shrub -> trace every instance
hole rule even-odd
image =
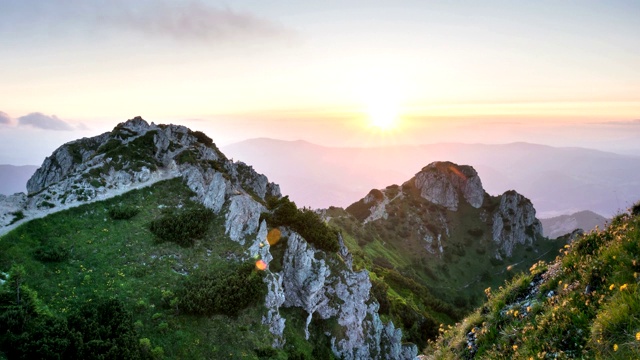
[[[384,281],[376,279],[371,279],[372,288],[371,291],[374,296],[380,305],[379,309],[379,313],[382,314],[388,315],[390,310],[390,302],[388,296],[388,291],[389,287]]]
[[[108,210],[109,217],[114,220],[127,220],[132,218],[140,212],[140,209],[130,206],[121,206],[117,207],[113,207]]]
[[[234,316],[244,309],[263,299],[266,292],[266,286],[262,280],[262,275],[255,267],[253,263],[245,263],[228,266],[224,268],[220,267],[194,273],[187,277],[178,295],[178,308],[187,313],[201,315],[223,314]]]
[[[162,241],[171,241],[176,243],[181,246],[186,247],[193,245],[194,241],[204,236],[214,215],[212,211],[206,208],[202,205],[198,205],[194,208],[185,210],[177,210],[169,213],[151,222],[149,226],[150,231]]]
[[[209,147],[213,146],[213,140],[207,136],[207,135],[200,131],[190,131],[190,134],[196,137],[197,141]]]
[[[9,214],[14,216],[13,220],[8,224],[11,225],[25,218],[24,212],[22,211],[16,211]]]
[[[262,216],[268,223],[271,227],[285,226],[289,227],[298,233],[306,240],[314,245],[319,249],[331,252],[336,252],[339,250],[338,231],[329,227],[317,214],[310,209],[304,208],[300,210],[296,205],[285,196],[279,199],[271,198],[267,198],[267,206],[271,209],[273,209],[272,213],[263,213]]]
[[[33,254],[34,258],[42,262],[60,262],[66,260],[69,254],[68,249],[62,245],[58,244],[51,245],[42,245],[36,248]]]

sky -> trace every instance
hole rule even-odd
[[[182,124],[205,132],[220,146],[255,137],[308,141],[327,146],[379,146],[446,142],[503,143],[522,141],[558,146],[580,146],[640,156],[640,1],[325,1],[320,2],[240,0],[235,1],[67,0],[4,0],[0,2],[0,164],[38,164],[62,143],[108,131],[121,122],[139,115],[150,122]]]

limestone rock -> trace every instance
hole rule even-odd
[[[304,309],[308,314],[305,332],[309,336],[308,327],[315,312],[322,320],[335,317],[342,328],[339,338],[334,333],[331,339],[332,349],[336,356],[346,359],[413,359],[417,354],[417,348],[401,344],[402,333],[390,322],[383,327],[377,312],[379,307],[370,294],[371,286],[368,273],[364,271],[356,272],[322,252],[315,249],[294,232],[284,232],[289,239],[283,262],[283,284],[285,299],[283,306],[288,307],[295,306]],[[384,328],[394,336],[384,335]]]
[[[419,190],[422,197],[435,204],[441,205],[452,211],[456,211],[461,197],[473,207],[478,208],[482,205],[485,193],[480,179],[476,171],[470,166],[461,166],[448,162],[434,162],[423,168],[410,182]]]
[[[226,215],[225,228],[226,228],[225,232],[232,240],[244,245],[245,241],[244,239],[247,235],[255,233],[258,229],[260,216],[266,209],[264,206],[252,199],[249,195],[244,194],[240,194],[231,197],[228,211]]]
[[[536,212],[530,200],[514,191],[507,191],[501,196],[499,205],[493,215],[493,240],[499,245],[500,251],[507,257],[511,257],[515,244],[532,244],[538,237],[542,236],[542,226],[540,222],[536,217]]]

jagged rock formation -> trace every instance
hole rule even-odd
[[[508,257],[512,256],[514,245],[519,244],[523,245],[533,243],[542,233],[542,225],[535,215],[536,213],[534,207],[528,199],[514,191],[506,191],[500,198],[500,202],[498,207],[493,214],[493,240],[499,245],[502,252]]]
[[[321,319],[336,318],[344,330],[344,338],[332,337],[332,347],[335,354],[344,359],[413,359],[417,353],[415,345],[401,346],[402,332],[395,328],[392,322],[383,325],[378,314],[379,306],[370,295],[371,285],[367,271],[354,272],[351,268],[315,249],[307,243],[297,233],[286,233],[289,239],[282,270],[285,299],[283,306],[288,307],[293,306],[303,308],[307,313],[307,327],[311,323],[312,317],[316,313]],[[342,253],[348,252],[343,248]],[[305,329],[307,336],[309,331]]]
[[[150,185],[160,180],[181,177],[193,193],[193,197],[217,214],[225,217],[225,232],[230,239],[244,246],[247,258],[259,258],[269,265],[273,258],[267,238],[267,223],[260,221],[260,214],[266,211],[265,202],[267,197],[281,197],[279,187],[244,163],[231,161],[224,156],[207,136],[182,126],[149,124],[139,116],[115,127],[113,131],[90,138],[85,138],[62,145],[48,158],[27,183],[28,195],[20,194],[0,198],[0,225],[8,225],[14,217],[9,213],[22,211],[27,219],[69,207],[114,196],[138,187]],[[265,301],[267,312],[262,321],[274,336],[273,346],[281,347],[285,344],[284,331],[287,322],[278,309],[284,307],[301,307],[309,314],[307,328],[314,313],[324,319],[335,318],[341,330],[331,335],[332,349],[335,354],[346,359],[407,359],[415,357],[418,349],[414,346],[402,346],[402,332],[390,322],[383,324],[378,314],[378,304],[371,294],[371,284],[367,271],[354,272],[351,267],[351,256],[340,238],[341,248],[338,254],[328,254],[316,249],[295,233],[283,227],[283,232],[289,237],[281,272],[271,272],[264,278],[268,289]]]
[[[476,172],[471,166],[461,166],[448,162],[434,162],[425,167],[411,180],[416,188],[420,190],[420,195],[432,203],[443,206],[452,211],[456,211],[461,197],[474,207],[478,208],[482,205],[485,193],[481,181]]]
[[[402,221],[406,223],[403,237],[413,237],[424,240],[424,249],[431,254],[443,255],[447,239],[451,237],[450,224],[451,220],[462,206],[472,207],[470,212],[482,222],[488,231],[481,231],[489,235],[497,246],[495,258],[511,257],[515,244],[525,245],[530,244],[542,235],[542,227],[535,215],[535,209],[528,199],[514,191],[508,191],[498,197],[492,197],[484,191],[481,181],[473,167],[446,162],[436,162],[426,166],[411,179],[404,183],[401,187],[394,185],[381,190],[374,189],[364,198],[345,209],[364,224],[379,221],[388,223]],[[424,209],[414,209],[417,203],[416,197],[426,200]],[[402,219],[390,219],[391,214],[400,212],[404,215]],[[403,209],[409,207],[408,213]],[[481,229],[469,230],[479,232]],[[404,203],[414,205],[400,205]]]
[[[279,186],[269,182],[265,176],[257,173],[243,162],[232,162],[224,156],[207,136],[199,132],[194,132],[183,126],[149,124],[139,116],[115,127],[113,131],[95,137],[76,140],[63,145],[47,158],[27,183],[28,196],[20,206],[28,219],[44,212],[61,209],[91,201],[104,199],[140,186],[150,185],[158,181],[181,176],[203,204],[217,213],[228,200],[233,210],[227,218],[227,232],[233,240],[238,240],[258,230],[258,218],[262,209],[257,202],[247,200],[254,196],[263,199],[267,196],[280,196]]]

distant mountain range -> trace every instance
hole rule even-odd
[[[346,207],[372,188],[383,188],[390,184],[399,184],[414,175],[416,169],[435,161],[449,161],[471,165],[478,171],[486,191],[490,194],[500,194],[507,190],[516,189],[532,201],[541,218],[573,213],[587,209],[608,216],[623,211],[640,198],[640,156],[623,155],[584,148],[566,147],[555,147],[526,143],[515,143],[500,145],[444,143],[424,145],[362,148],[352,147],[326,147],[303,141],[288,141],[260,138],[248,140],[222,147],[223,151],[229,156],[241,159],[280,184],[282,188],[297,204],[317,208],[325,208],[332,205]]]
[[[587,232],[593,229],[597,226],[600,229],[604,229],[608,220],[608,219],[591,211],[583,211],[568,215],[563,215],[546,219],[540,219],[543,227],[543,232],[544,236],[554,239],[560,236],[570,233],[576,229],[581,229]]]
[[[18,166],[10,165],[0,165],[0,194],[9,195],[19,192],[26,192],[26,182],[35,172],[38,167],[31,165]]]

